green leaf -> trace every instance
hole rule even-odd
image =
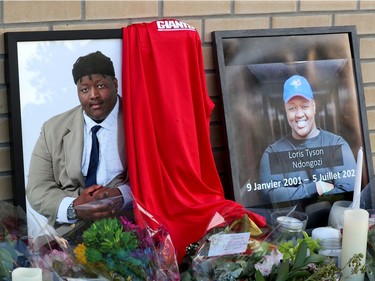
[[[0,262],[0,275],[1,279],[3,277],[10,277],[10,273],[8,268]]]
[[[126,261],[122,261],[117,264],[117,271],[121,273],[125,276],[129,275],[133,277],[139,278],[134,280],[147,280],[147,273],[143,267],[141,262],[138,260],[131,257],[127,257],[129,258]]]
[[[289,259],[294,257],[294,249],[293,242],[291,241],[281,243],[278,247],[278,249],[283,255],[283,259]]]
[[[0,260],[6,262],[13,262],[14,260],[12,256],[12,253],[11,253],[5,249],[1,248],[0,249]]]
[[[256,277],[255,281],[266,281],[266,280],[263,276],[259,270],[257,270],[255,274],[255,279]]]
[[[95,262],[99,262],[103,260],[104,260],[101,252],[98,250],[94,248],[86,248],[85,254],[86,256],[87,261],[95,263]]]
[[[303,236],[304,236],[303,240],[306,241],[308,247],[310,251],[310,253],[317,253],[321,247],[319,242],[311,237],[304,231],[302,231]]]
[[[9,273],[12,268],[14,260],[11,254],[7,250],[0,248],[0,277],[9,277],[10,273]]]
[[[314,254],[312,254],[306,258],[304,262],[304,266],[310,264],[308,263],[312,263],[319,264],[325,262],[327,259],[327,257],[322,255]]]
[[[307,244],[303,239],[299,245],[297,250],[293,265],[292,270],[294,269],[298,269],[304,266],[304,262],[306,257],[307,257]]]
[[[299,280],[299,278],[304,277],[310,276],[312,274],[309,271],[305,270],[298,270],[290,272],[289,277],[288,275],[288,280],[292,280],[296,279]]]
[[[286,261],[281,262],[277,270],[277,276],[276,281],[284,281],[288,280],[289,268],[289,263],[286,259]]]

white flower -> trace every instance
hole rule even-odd
[[[271,272],[274,265],[277,266],[279,265],[281,260],[283,256],[282,252],[281,254],[277,249],[271,251],[270,255],[265,255],[261,261],[254,265],[255,269],[260,271],[263,277],[264,276],[268,276]]]

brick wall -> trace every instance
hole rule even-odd
[[[175,18],[184,21],[196,27],[201,35],[209,93],[216,105],[212,116],[211,135],[212,145],[217,166],[225,187],[229,186],[229,163],[225,144],[224,125],[222,114],[221,94],[218,89],[216,71],[213,56],[211,37],[211,32],[215,30],[291,28],[296,27],[315,27],[355,25],[360,39],[360,54],[370,138],[372,151],[375,151],[375,24],[375,1],[349,1],[320,1],[306,0],[284,1],[245,1],[237,0],[207,1],[172,1],[168,0],[152,1],[99,1],[95,0],[69,1],[24,1],[2,0],[0,4],[0,16],[1,32],[24,31],[71,30],[119,28],[135,22],[152,21],[162,17]],[[12,199],[12,174],[10,160],[9,117],[7,102],[7,94],[4,76],[4,36],[0,36],[0,51],[0,200]]]

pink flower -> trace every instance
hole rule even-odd
[[[123,226],[125,231],[132,231],[137,229],[137,226],[135,225],[126,218],[127,217],[120,216],[119,218],[121,223],[122,223]]]
[[[273,266],[278,266],[283,256],[282,252],[281,254],[277,249],[275,249],[271,251],[270,255],[265,255],[261,261],[262,262],[259,262],[254,266],[256,270],[258,270],[261,272],[262,276],[269,276],[272,271]]]

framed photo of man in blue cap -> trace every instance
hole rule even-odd
[[[213,32],[224,109],[229,156],[231,165],[233,198],[248,207],[287,206],[299,203],[305,205],[325,199],[351,198],[353,191],[356,174],[356,160],[358,151],[363,148],[365,152],[362,177],[362,186],[366,185],[373,172],[363,91],[355,26],[346,27],[260,30],[217,31]]]

